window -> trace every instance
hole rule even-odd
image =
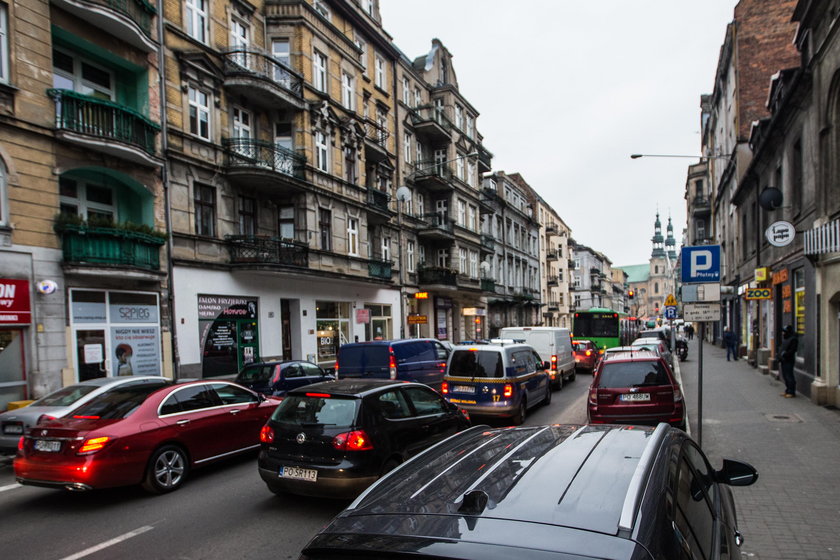
[[[0,163],[0,226],[8,225],[9,221],[8,210],[7,204],[8,204],[7,192],[8,188],[6,167],[1,160]]]
[[[356,218],[349,218],[347,228],[347,249],[349,255],[358,256],[359,254],[359,220]]]
[[[282,239],[292,240],[295,236],[295,232],[294,207],[290,206],[283,206],[278,209],[278,236]]]
[[[419,88],[415,88],[414,91],[414,108],[418,107],[423,104],[422,103],[422,96],[421,91]]]
[[[380,55],[376,54],[375,57],[375,86],[383,90],[387,89],[386,88],[385,67],[385,61]]]
[[[272,54],[275,60],[279,62],[288,68],[291,68],[290,57],[290,48],[288,39],[282,38],[284,39],[272,39]],[[277,68],[275,72],[280,71]],[[276,74],[274,79],[277,79]]]
[[[793,146],[792,160],[791,183],[793,214],[797,215],[800,213],[802,205],[802,197],[804,188],[803,181],[803,153],[801,140],[797,140]],[[781,185],[775,185],[781,189]]]
[[[456,160],[456,175],[459,180],[464,181],[464,159],[463,155],[459,154]]]
[[[323,132],[316,130],[315,135],[316,168],[324,172],[329,172],[329,164],[328,160],[329,152],[327,139],[327,135]]]
[[[208,25],[207,0],[186,0],[186,16],[187,34],[191,37],[203,43],[207,43]]]
[[[417,141],[415,144],[416,162],[420,162],[424,161],[423,154],[424,153],[423,146],[421,142]]]
[[[368,15],[372,16],[374,15],[373,6],[373,0],[362,0],[361,2],[362,8]]]
[[[376,398],[375,407],[382,416],[387,419],[398,419],[411,417],[411,411],[403,393],[395,390],[383,393]]]
[[[239,234],[246,236],[256,236],[256,202],[254,198],[239,196]]]
[[[356,184],[358,179],[357,170],[356,151],[353,147],[347,146],[344,149],[344,162],[345,180],[351,184]]]
[[[410,101],[410,83],[407,77],[403,76],[402,81],[402,100],[404,104],[409,105]]]
[[[714,516],[709,491],[714,491],[711,480],[711,475],[699,451],[688,445],[686,451],[679,463],[675,492],[676,506],[674,517],[674,524],[680,537],[685,540],[690,549],[697,552],[699,557],[710,558],[714,537]]]
[[[71,90],[86,95],[105,100],[114,100],[113,86],[114,80],[111,71],[82,58],[75,54],[58,49],[53,49],[53,84],[54,88]]]
[[[437,393],[430,389],[423,387],[409,387],[404,390],[408,395],[414,407],[417,416],[437,415],[447,413],[448,409],[447,404]]]
[[[463,129],[463,108],[459,105],[455,103],[455,125],[459,130]]]
[[[476,187],[476,168],[475,164],[470,160],[467,165],[467,183],[472,187]]]
[[[234,18],[231,22],[230,35],[230,46],[238,51],[234,53],[233,60],[238,64],[246,68],[250,68],[249,61],[249,56],[248,49],[250,41],[250,30],[249,26],[240,20]]]
[[[327,251],[332,251],[332,234],[331,230],[332,220],[332,214],[330,210],[321,208],[319,213],[320,249]]]
[[[467,266],[467,250],[464,248],[459,248],[459,266],[458,270],[459,274],[467,274],[468,271]]]
[[[469,251],[469,274],[471,278],[478,278],[478,253],[475,251]]]
[[[449,253],[448,249],[442,248],[437,250],[437,266],[443,268],[447,268],[449,265]]]
[[[327,57],[315,49],[313,56],[313,86],[315,89],[323,92],[327,91]]]
[[[404,134],[404,158],[406,163],[411,163],[412,159],[412,150],[411,145],[412,135],[406,131]]]
[[[475,124],[474,117],[470,115],[466,115],[466,135],[470,138],[474,137],[474,132]]]
[[[189,132],[206,140],[210,140],[209,119],[209,98],[208,93],[190,86],[189,90]]]
[[[467,227],[472,231],[478,231],[477,212],[477,207],[469,204],[469,213]]]
[[[406,268],[409,273],[414,273],[416,269],[415,266],[415,241],[409,240],[406,247]]]
[[[354,96],[355,98],[354,89],[354,77],[346,72],[342,72],[342,105],[349,110],[353,111],[355,109]]]
[[[117,222],[117,211],[112,190],[108,187],[76,180],[61,176],[59,180],[60,194],[60,213],[66,215],[79,216],[84,219],[105,222]]]
[[[458,225],[463,227],[466,226],[466,215],[467,209],[466,211],[467,206],[465,201],[459,199],[457,202],[458,208],[457,221]]]
[[[195,227],[195,234],[201,236],[206,236],[211,237],[215,236],[215,210],[216,206],[215,193],[215,188],[211,186],[198,184],[194,184]]]
[[[581,286],[581,280],[579,275],[574,275],[573,278],[573,286],[576,288],[580,288]]]
[[[381,260],[386,261],[391,261],[391,236],[382,236],[380,246],[381,256]]]
[[[0,3],[0,82],[8,83],[10,78],[9,59],[9,42],[8,19],[8,9],[6,4]],[[0,208],[0,221],[2,218],[2,208]]]
[[[368,63],[367,48],[366,43],[357,37],[354,42],[359,49],[360,49],[359,60],[364,70],[364,72],[367,76]]]

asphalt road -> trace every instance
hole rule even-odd
[[[0,461],[0,510],[3,514],[0,526],[0,554],[8,559],[47,560],[103,559],[144,560],[164,558],[175,560],[211,559],[273,559],[296,558],[307,541],[350,502],[297,497],[278,497],[268,491],[256,472],[255,454],[194,471],[183,487],[175,492],[159,496],[149,495],[138,487],[79,493],[20,486],[15,483],[11,464]],[[582,423],[586,420],[585,402],[590,376],[584,375],[553,394],[552,404],[530,410],[525,424]]]

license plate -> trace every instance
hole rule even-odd
[[[456,385],[452,387],[452,391],[455,392],[462,393],[475,394],[475,387],[473,386],[466,386]]]
[[[23,425],[18,425],[11,424],[3,426],[3,433],[8,434],[23,434]]]
[[[628,394],[622,394],[619,398],[623,401],[650,401],[652,396],[648,393],[630,393]]]
[[[59,452],[61,448],[61,441],[41,440],[35,440],[34,444],[34,448],[36,451],[47,452]]]
[[[282,478],[301,480],[311,482],[316,482],[317,478],[317,470],[313,469],[308,469],[297,467],[285,466],[280,468],[279,475]]]

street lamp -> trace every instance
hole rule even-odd
[[[642,154],[637,153],[629,155],[631,159],[638,159],[644,157],[667,158],[695,158],[703,160],[714,159],[731,159],[731,156],[727,155],[689,155],[667,154]]]

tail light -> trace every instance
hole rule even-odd
[[[558,360],[557,355],[552,355],[550,360],[551,364],[551,368],[552,370],[556,370],[557,362]]]
[[[274,430],[270,426],[266,424],[261,429],[259,438],[261,443],[273,443],[275,436]]]
[[[513,393],[513,385],[511,384],[505,384],[503,390],[503,397],[508,398],[512,397]]]
[[[588,357],[592,355],[592,351],[590,350],[586,350],[585,355]]]
[[[389,369],[390,379],[395,380],[397,377],[397,366],[395,357],[393,352],[393,348],[389,346]]]
[[[36,424],[38,424],[52,420],[54,420],[56,417],[47,414],[43,414],[41,415],[40,415],[36,422]]]
[[[372,442],[364,430],[354,430],[354,431],[342,433],[335,436],[332,441],[332,445],[336,450],[343,451],[360,451],[371,450],[374,448]]]
[[[24,448],[24,440],[25,440],[24,436],[21,436],[19,439],[17,447],[18,452],[22,452]]]
[[[675,387],[674,392],[674,402],[678,402],[682,401],[683,396],[682,398],[681,390]]]
[[[336,361],[334,367],[334,376],[336,380],[339,379],[339,364],[337,360]]]
[[[599,349],[599,354],[604,354],[605,350],[606,349],[603,348]]]
[[[449,393],[449,386],[448,382],[444,381],[441,385],[441,394],[445,394],[444,395]]]
[[[463,415],[468,422],[471,422],[471,419],[468,411],[467,410],[461,409],[459,408],[460,413]]]
[[[270,381],[270,384],[273,385],[277,384],[280,380],[281,374],[281,366],[277,365],[276,367],[275,365],[275,372]]]
[[[107,445],[111,438],[107,436],[100,437],[85,439],[81,446],[79,448],[77,452],[78,455],[94,453],[102,449]]]
[[[598,392],[597,388],[591,387],[590,387],[588,399],[589,404],[595,406],[593,405],[597,405],[597,396]]]

